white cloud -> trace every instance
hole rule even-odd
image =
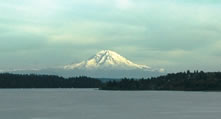
[[[98,38],[94,38],[89,36],[84,36],[78,35],[74,34],[76,35],[68,34],[62,34],[58,35],[53,35],[49,37],[49,38],[50,43],[69,43],[77,45],[83,45],[92,44],[96,44],[98,40],[96,39]]]
[[[192,53],[192,51],[182,50],[179,49],[175,50],[167,51],[166,55],[170,57],[177,58],[183,57],[187,56]]]
[[[49,41],[54,42],[66,42],[78,44],[90,44],[101,43],[99,44],[106,42],[106,43],[102,45],[107,45],[107,43],[113,43],[121,40],[122,41],[132,39],[136,40],[139,36],[139,34],[141,34],[145,33],[146,29],[145,27],[141,26],[119,23],[109,22],[97,21],[93,21],[85,20],[87,21],[81,20],[83,21],[77,21],[71,22],[67,25],[64,24],[63,26],[57,29],[51,30],[54,32],[49,35]]]
[[[116,3],[116,7],[120,9],[127,9],[133,7],[133,5],[132,1],[128,0],[117,0],[115,1]]]
[[[160,70],[159,71],[163,73],[164,71],[165,73],[165,69],[164,68],[160,68]]]
[[[32,0],[28,2],[22,6],[20,6],[16,9],[26,13],[27,15],[34,16],[45,16],[45,17],[47,16],[55,13],[59,6],[59,5],[56,0]]]

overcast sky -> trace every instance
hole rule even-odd
[[[208,71],[221,71],[221,0],[0,0],[0,70],[18,69],[41,68],[55,67],[87,59],[99,51],[105,49],[109,49],[115,51],[136,63],[143,64],[156,68],[164,68],[169,72],[183,71],[189,69],[193,70],[196,69]]]

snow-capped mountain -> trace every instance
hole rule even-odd
[[[122,69],[126,70],[137,69],[143,69],[147,70],[152,69],[148,66],[144,65],[139,65],[134,63],[117,53],[113,51],[109,50],[103,50],[99,52],[91,58],[87,60],[76,64],[72,64],[64,66],[64,69],[86,69],[90,70],[99,69]]]
[[[161,71],[165,71],[162,69],[155,69],[145,65],[141,65],[133,63],[132,61],[128,60],[119,54],[113,51],[107,50],[102,50],[92,57],[87,60],[83,61],[79,63],[66,65],[59,68],[51,68],[35,70],[22,70],[10,71],[13,73],[28,74],[32,73],[33,74],[44,74],[57,75],[66,77],[87,76],[97,78],[113,78],[117,79],[126,77],[129,78],[144,78],[157,76],[165,74]]]

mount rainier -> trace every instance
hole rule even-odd
[[[64,69],[86,69],[90,70],[99,69],[122,69],[126,70],[135,69],[143,69],[147,70],[152,69],[148,66],[144,65],[139,65],[132,62],[128,60],[124,57],[113,51],[107,50],[103,50],[99,52],[96,55],[89,59],[76,64],[72,64],[64,66]]]
[[[109,50],[102,50],[87,60],[77,63],[69,64],[64,66],[60,68],[52,68],[36,70],[22,70],[12,72],[14,73],[27,73],[42,74],[57,75],[67,77],[86,76],[98,78],[125,78],[123,77],[132,78],[144,78],[157,76],[162,75],[164,74],[162,69],[157,70],[150,67],[146,65],[141,65],[134,63],[117,53],[113,51]]]

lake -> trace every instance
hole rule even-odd
[[[0,89],[0,119],[220,119],[221,115],[221,92],[193,92],[171,91],[102,91],[95,89]]]

